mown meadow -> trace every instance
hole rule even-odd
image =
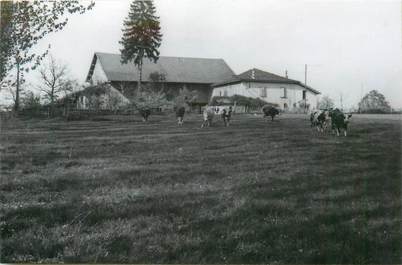
[[[65,121],[61,119],[12,119],[1,122],[1,168],[0,203],[1,262],[53,262],[160,263],[401,263],[401,188],[401,120],[353,116],[348,137],[337,137],[329,133],[319,134],[310,128],[308,117],[304,115],[281,115],[276,122],[268,122],[259,116],[235,115],[231,127],[224,127],[220,120],[212,128],[201,128],[201,115],[187,116],[183,127],[178,127],[173,116],[152,116],[148,123],[142,123],[138,117],[110,116],[84,121]]]

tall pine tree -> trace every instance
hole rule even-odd
[[[159,58],[159,53],[158,49],[161,44],[162,37],[159,19],[155,14],[156,9],[152,0],[136,0],[131,3],[128,16],[124,22],[123,35],[121,40],[119,43],[124,47],[121,49],[122,63],[126,64],[129,62],[133,62],[137,67],[139,71],[138,88],[139,93],[141,89],[143,59],[147,58],[156,63]]]

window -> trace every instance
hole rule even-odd
[[[224,90],[224,96],[227,97],[228,95],[228,94],[227,90]]]
[[[267,88],[261,88],[260,93],[260,97],[265,97],[263,98],[267,97]]]
[[[282,87],[282,98],[287,98],[287,88]]]
[[[305,100],[306,100],[306,90],[303,90],[302,99]]]
[[[219,96],[222,96],[222,91],[219,91]]]

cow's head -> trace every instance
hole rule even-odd
[[[352,114],[346,114],[348,115],[344,115],[344,122],[347,123],[348,123],[350,119],[352,116]]]

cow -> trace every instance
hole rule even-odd
[[[310,118],[311,128],[316,127],[318,123],[318,115],[319,115],[318,111],[314,111],[316,112],[312,112],[310,115]]]
[[[223,109],[221,113],[221,116],[224,123],[225,127],[228,127],[230,125],[230,121],[232,113],[232,108],[230,105],[229,110]]]
[[[212,121],[215,114],[215,110],[214,109],[207,106],[204,110],[203,113],[203,122],[201,126],[201,128],[206,127],[210,127],[212,125]]]
[[[331,124],[332,130],[336,132],[337,136],[339,136],[341,129],[343,129],[345,138],[347,136],[347,132],[349,121],[352,116],[352,114],[349,114],[345,115],[341,110],[337,109],[334,110],[329,113],[329,114],[331,118]]]
[[[274,117],[277,115],[279,115],[279,110],[274,107],[270,105],[266,105],[264,106],[263,106],[262,110],[264,114],[264,117],[270,116],[271,117],[271,121],[274,121]]]
[[[147,122],[148,120],[149,115],[150,117],[151,112],[152,111],[148,108],[141,108],[138,110],[143,119],[143,122]]]
[[[320,112],[316,111],[311,113],[310,116],[311,127],[316,127],[318,132],[324,132],[328,126],[330,118],[330,111],[326,110],[324,110]]]
[[[178,125],[181,126],[183,125],[184,118],[185,112],[185,107],[183,106],[176,108],[176,117],[178,121]]]

